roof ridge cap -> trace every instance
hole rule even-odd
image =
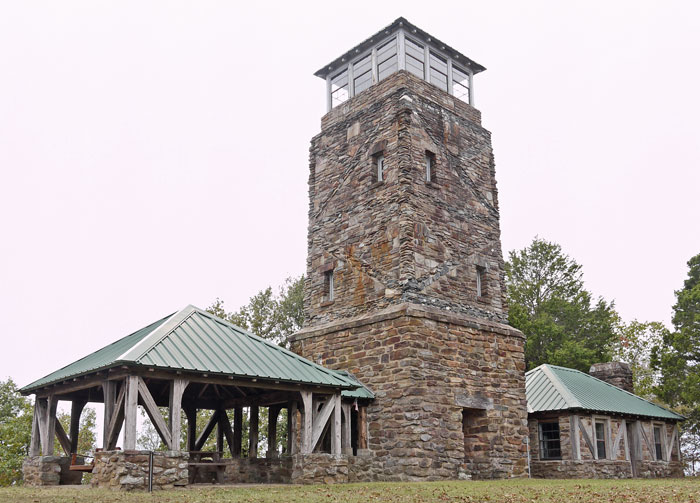
[[[582,405],[572,392],[571,393],[567,386],[562,383],[560,379],[552,371],[549,364],[542,364],[542,372],[547,376],[554,387],[562,396],[569,407],[570,408],[582,408]]]
[[[162,341],[170,332],[182,324],[196,309],[193,305],[189,305],[170,316],[151,332],[135,345],[124,352],[124,353],[114,360],[115,362],[124,361],[130,361],[137,362],[156,345]],[[146,350],[141,350],[137,354],[136,350],[143,346],[147,346]]]

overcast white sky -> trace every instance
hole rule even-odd
[[[218,296],[233,310],[258,290],[304,272],[306,251],[308,146],[325,110],[324,84],[313,72],[401,15],[488,68],[475,79],[476,105],[493,135],[505,251],[526,246],[536,234],[557,242],[584,267],[587,288],[615,302],[624,318],[669,322],[674,290],[682,286],[688,258],[700,252],[699,96],[700,8],[698,2],[598,1],[574,2],[303,2],[125,1],[0,1],[0,338],[0,379],[11,375],[21,386],[190,303],[205,308]]]

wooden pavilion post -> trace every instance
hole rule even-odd
[[[187,419],[187,451],[193,451],[197,449],[195,449],[196,441],[196,431],[197,409],[193,406],[188,406],[183,408]]]
[[[78,452],[78,443],[80,419],[83,410],[87,402],[84,400],[73,400],[71,406],[69,437],[70,441],[70,454],[74,454]]]
[[[367,406],[360,406],[358,409],[357,419],[358,418],[357,430],[358,444],[358,449],[368,449],[367,432]]]
[[[313,418],[313,400],[311,392],[301,391],[301,395],[303,406],[301,436],[301,454],[308,454],[312,452]]]
[[[39,434],[41,446],[41,454],[44,456],[52,456],[54,452],[54,446],[55,426],[57,402],[55,395],[50,395],[45,398],[37,398],[36,402],[38,409],[38,418]]]
[[[172,381],[170,388],[169,403],[170,435],[171,441],[170,450],[175,451],[180,451],[181,423],[182,399],[185,390],[189,383],[186,379],[177,378]]]
[[[278,418],[281,408],[279,405],[268,407],[268,434],[267,438],[268,450],[265,457],[274,458],[278,457],[277,444],[277,426]]]
[[[242,433],[243,413],[242,406],[238,406],[234,408],[233,440],[232,455],[234,457],[241,457],[242,445]]]
[[[352,455],[351,430],[351,409],[352,405],[349,403],[342,403],[342,409],[344,421],[342,423],[342,452],[345,454]]]
[[[342,430],[341,426],[342,422],[341,415],[341,393],[337,393],[330,398],[334,403],[333,417],[331,420],[331,453],[335,455],[340,455],[342,452],[342,435],[341,437]]]
[[[289,402],[288,406],[287,429],[287,452],[289,456],[297,453],[297,430],[298,426],[297,417],[298,405],[297,401],[294,400]]]
[[[134,450],[136,447],[137,421],[138,395],[138,376],[130,375],[126,377],[125,384],[126,388],[124,409],[124,450]]]
[[[106,380],[102,382],[104,409],[103,432],[103,449],[108,450],[109,425],[114,413],[116,398],[116,387],[117,383],[114,381]]]
[[[38,402],[39,402],[39,398],[35,396],[34,411],[33,415],[29,456],[33,457],[40,455],[40,427],[39,418],[40,410]]]
[[[257,458],[257,453],[259,430],[259,405],[250,405],[249,432],[249,458]]]

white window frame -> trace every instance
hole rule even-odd
[[[651,430],[652,444],[654,448],[653,454],[656,461],[668,461],[666,458],[667,434],[666,427],[665,423],[652,422],[651,425],[652,426]],[[658,459],[656,452],[656,441],[654,433],[655,427],[660,429],[661,458],[662,459]]]
[[[595,459],[599,460],[603,459],[607,460],[611,459],[611,452],[612,448],[611,441],[611,421],[609,417],[605,416],[592,416],[591,419],[593,443],[595,451]],[[605,457],[601,459],[598,449],[598,440],[596,424],[601,422],[603,425],[603,439],[605,446]]]

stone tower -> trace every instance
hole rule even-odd
[[[473,77],[485,68],[401,18],[315,73],[327,82],[328,113],[321,120],[321,133],[312,139],[310,151],[308,252],[305,291],[306,326],[293,339],[293,350],[330,368],[349,370],[377,395],[367,410],[369,462],[366,479],[394,480],[510,477],[525,474],[527,424],[522,333],[507,325],[495,168],[489,132],[482,127],[480,113],[473,105]]]

